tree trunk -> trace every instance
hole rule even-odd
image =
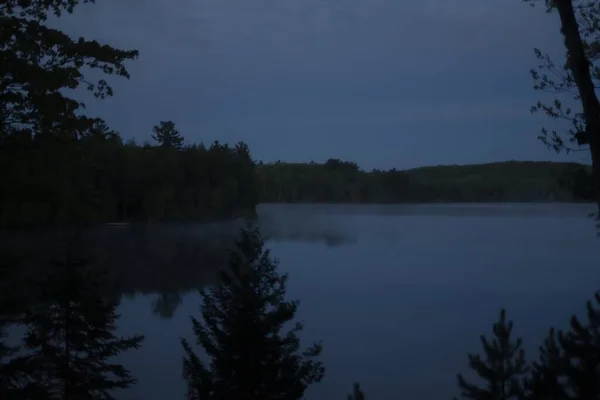
[[[571,71],[581,98],[586,128],[585,137],[586,141],[589,145],[592,158],[592,172],[594,180],[594,196],[600,214],[600,120],[598,99],[596,93],[590,70],[590,62],[585,53],[584,47],[574,9],[572,0],[555,0],[554,3],[558,11],[561,22],[561,31],[564,37],[564,44],[567,50],[567,66]]]

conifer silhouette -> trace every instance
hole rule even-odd
[[[117,337],[114,332],[116,328],[116,305],[104,299],[101,291],[103,279],[90,261],[76,255],[68,248],[64,259],[53,263],[54,267],[47,279],[40,283],[41,294],[35,307],[26,312],[23,322],[28,325],[23,347],[27,350],[28,367],[31,372],[29,390],[35,392],[35,399],[62,400],[80,400],[91,399],[98,400],[113,399],[113,390],[126,388],[135,383],[136,379],[122,365],[111,362],[111,358],[124,351],[140,347],[144,336],[136,336],[128,338]]]
[[[465,380],[462,374],[457,375],[458,385],[461,390],[461,398],[477,400],[497,400],[520,399],[524,396],[523,382],[528,371],[521,338],[512,339],[513,321],[506,321],[505,310],[501,309],[499,320],[493,326],[493,338],[491,342],[482,334],[481,339],[484,356],[468,354],[469,366],[485,383],[485,387],[480,387]]]
[[[573,400],[596,399],[600,398],[600,312],[591,302],[587,302],[587,324],[582,324],[576,316],[572,316],[570,324],[570,330],[566,332],[558,331],[557,335],[552,328],[549,335],[540,351],[540,360],[532,365],[532,374],[527,383],[530,400]],[[596,303],[600,304],[600,293],[596,292],[595,297]]]
[[[288,332],[282,332],[284,326],[293,320],[298,306],[298,301],[285,301],[287,275],[277,273],[277,262],[270,257],[269,250],[264,250],[264,240],[256,229],[248,227],[242,231],[235,251],[231,252],[230,273],[222,274],[222,284],[202,291],[202,323],[192,317],[193,329],[198,342],[211,359],[207,367],[195,353],[185,338],[181,341],[186,354],[184,358],[184,376],[188,383],[188,399],[268,400],[275,399],[300,399],[309,385],[320,381],[324,374],[324,366],[316,358],[322,351],[321,343],[315,343],[302,352],[298,335],[303,325],[297,321]]]
[[[365,400],[365,396],[363,391],[361,389],[359,383],[355,382],[353,386],[353,390],[351,394],[348,395],[347,400]]]

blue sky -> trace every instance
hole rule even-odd
[[[529,107],[542,95],[534,91],[528,70],[536,64],[532,48],[538,47],[562,58],[563,52],[557,16],[546,14],[542,7],[532,8],[518,0],[403,1],[391,0],[147,0],[99,0],[95,6],[84,6],[60,23],[69,33],[94,38],[119,47],[140,49],[140,58],[130,64],[131,80],[111,79],[116,92],[114,98],[89,104],[89,110],[102,116],[126,138],[149,139],[152,126],[162,120],[174,120],[187,142],[246,142],[257,160],[320,161],[333,157],[357,161],[364,168],[406,168],[435,164],[460,164],[515,159],[588,161],[587,152],[557,156],[536,139],[542,125],[553,128],[556,122],[529,113]]]

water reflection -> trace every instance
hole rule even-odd
[[[153,314],[158,316],[162,319],[168,319],[172,318],[176,310],[182,303],[182,293],[165,293],[163,292],[156,297],[153,301]]]
[[[456,393],[454,373],[464,367],[464,355],[488,327],[499,307],[507,307],[530,345],[535,346],[550,325],[563,326],[572,312],[579,309],[597,287],[598,274],[594,262],[599,256],[592,221],[586,219],[586,207],[566,206],[558,210],[556,216],[546,217],[548,208],[542,204],[538,213],[522,218],[520,208],[504,218],[496,218],[514,205],[490,211],[489,218],[480,216],[483,207],[476,205],[477,211],[464,212],[458,207],[422,208],[416,216],[406,216],[397,210],[399,217],[348,210],[345,206],[327,211],[305,207],[262,213],[260,225],[271,240],[268,246],[281,261],[282,270],[290,273],[290,297],[302,299],[301,312],[312,335],[324,340],[327,376],[312,398],[341,398],[352,381],[359,378],[369,396],[380,398],[395,392],[406,398],[441,398]],[[132,226],[122,229],[100,229],[86,236],[102,264],[108,267],[110,283],[105,289],[105,296],[120,308],[119,332],[128,335],[145,332],[148,336],[141,350],[124,354],[123,361],[141,381],[123,399],[183,398],[185,389],[181,377],[181,350],[178,346],[179,336],[189,336],[189,316],[198,314],[200,299],[195,290],[216,282],[216,272],[225,262],[239,225],[233,224]],[[21,258],[28,260],[27,268],[19,266],[10,278],[0,279],[0,294],[11,294],[13,300],[1,302],[14,310],[28,309],[23,298],[34,298],[28,279],[48,272],[41,259],[56,250],[53,245],[34,235],[20,238]],[[434,341],[422,332],[434,332],[444,330]],[[155,368],[155,360],[160,360],[161,369]]]
[[[112,398],[111,394],[114,390],[127,388],[136,383],[136,379],[120,362],[115,362],[114,357],[130,349],[138,349],[144,338],[141,334],[123,338],[117,335],[118,303],[108,295],[105,271],[93,258],[86,255],[85,247],[78,240],[62,239],[61,245],[57,247],[60,257],[48,259],[47,263],[38,266],[37,275],[28,276],[28,287],[18,287],[24,290],[26,303],[19,304],[19,308],[5,309],[12,316],[7,328],[17,325],[26,328],[21,340],[14,333],[11,339],[20,345],[9,348],[2,343],[0,365],[4,379],[0,381],[0,393],[4,398],[39,399]],[[17,268],[4,269],[5,282],[17,282],[11,277],[23,268],[21,263]]]
[[[260,219],[259,224],[262,234],[267,237],[270,241],[277,242],[292,242],[322,243],[329,247],[356,244],[358,237],[356,232],[342,225],[339,219],[332,215],[328,216],[320,214],[320,207],[299,207],[297,212],[290,212],[290,205],[270,205],[267,207],[263,206],[259,210]]]
[[[104,295],[118,303],[122,297],[132,298],[139,294],[153,296],[151,313],[161,319],[171,319],[181,303],[183,294],[217,282],[219,270],[226,266],[229,254],[243,221],[234,221],[225,223],[203,224],[175,224],[131,225],[124,227],[103,227],[87,231],[80,237],[86,253],[93,257],[96,263],[106,271],[108,283],[104,289]],[[0,251],[4,252],[1,258],[6,261],[9,256],[19,260],[18,268],[14,268],[13,273],[4,279],[11,296],[20,296],[19,300],[10,301],[15,314],[25,310],[37,299],[36,289],[30,285],[31,278],[44,278],[48,276],[48,263],[61,257],[63,234],[56,231],[40,232],[7,236],[0,238]],[[357,240],[334,225],[304,218],[302,223],[291,224],[267,219],[260,220],[261,231],[272,241],[295,241],[324,244],[329,248],[353,243]]]

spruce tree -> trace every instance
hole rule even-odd
[[[348,395],[347,399],[350,400],[365,400],[365,396],[363,391],[361,389],[359,383],[355,382],[353,386],[353,390],[351,394]]]
[[[230,273],[222,273],[222,284],[202,291],[202,322],[192,317],[193,328],[198,344],[202,346],[210,359],[210,363],[205,365],[186,340],[181,340],[185,353],[183,367],[188,386],[188,399],[238,399],[242,400],[300,399],[309,385],[320,381],[324,374],[324,366],[317,359],[323,348],[318,342],[302,351],[298,334],[304,326],[296,321],[286,333],[283,327],[293,321],[298,307],[298,301],[285,301],[287,274],[282,274],[277,271],[278,262],[271,258],[269,251],[264,249],[264,240],[256,229],[248,227],[243,229],[237,243],[237,249],[231,252]]]
[[[590,300],[587,303],[587,324],[581,323],[575,315],[571,317],[570,331],[564,333],[559,333],[558,338],[560,344],[569,362],[564,363],[566,367],[565,374],[567,378],[566,385],[568,391],[574,394],[573,398],[582,399],[596,399],[600,398],[600,310],[596,309]],[[600,304],[600,292],[594,295],[596,302]]]
[[[539,349],[540,353],[538,361],[532,363],[530,376],[526,380],[527,400],[566,400],[570,399],[565,390],[563,382],[565,376],[566,368],[565,362],[568,362],[563,350],[557,340],[555,330],[551,328],[548,335],[543,344]]]
[[[113,399],[113,390],[126,388],[135,383],[136,379],[122,365],[112,362],[111,358],[127,350],[139,348],[144,336],[124,338],[115,336],[117,315],[116,305],[104,299],[102,295],[103,277],[90,261],[67,250],[65,258],[54,263],[54,268],[40,287],[41,294],[37,305],[27,312],[24,318],[27,330],[24,340],[24,348],[28,350],[29,366],[32,376],[30,387],[37,392],[35,399],[62,400]]]
[[[587,307],[587,323],[581,323],[576,316],[571,317],[570,330],[566,332],[559,331],[555,336],[552,329],[549,336],[541,350],[540,361],[533,365],[532,374],[528,382],[532,400],[544,400],[548,399],[563,400],[573,400],[596,399],[600,398],[600,311],[589,301]],[[595,300],[600,305],[600,293],[595,293]]]
[[[506,321],[504,309],[501,309],[499,320],[493,326],[494,339],[490,342],[483,334],[481,338],[484,356],[468,354],[469,366],[484,382],[485,386],[481,387],[476,384],[468,382],[460,373],[457,377],[462,399],[485,400],[498,400],[521,399],[524,395],[523,381],[528,370],[521,338],[512,339],[513,321]]]
[[[152,139],[156,141],[161,147],[181,149],[183,146],[183,138],[178,131],[175,126],[174,122],[170,121],[161,121],[159,125],[154,126],[152,130]]]

